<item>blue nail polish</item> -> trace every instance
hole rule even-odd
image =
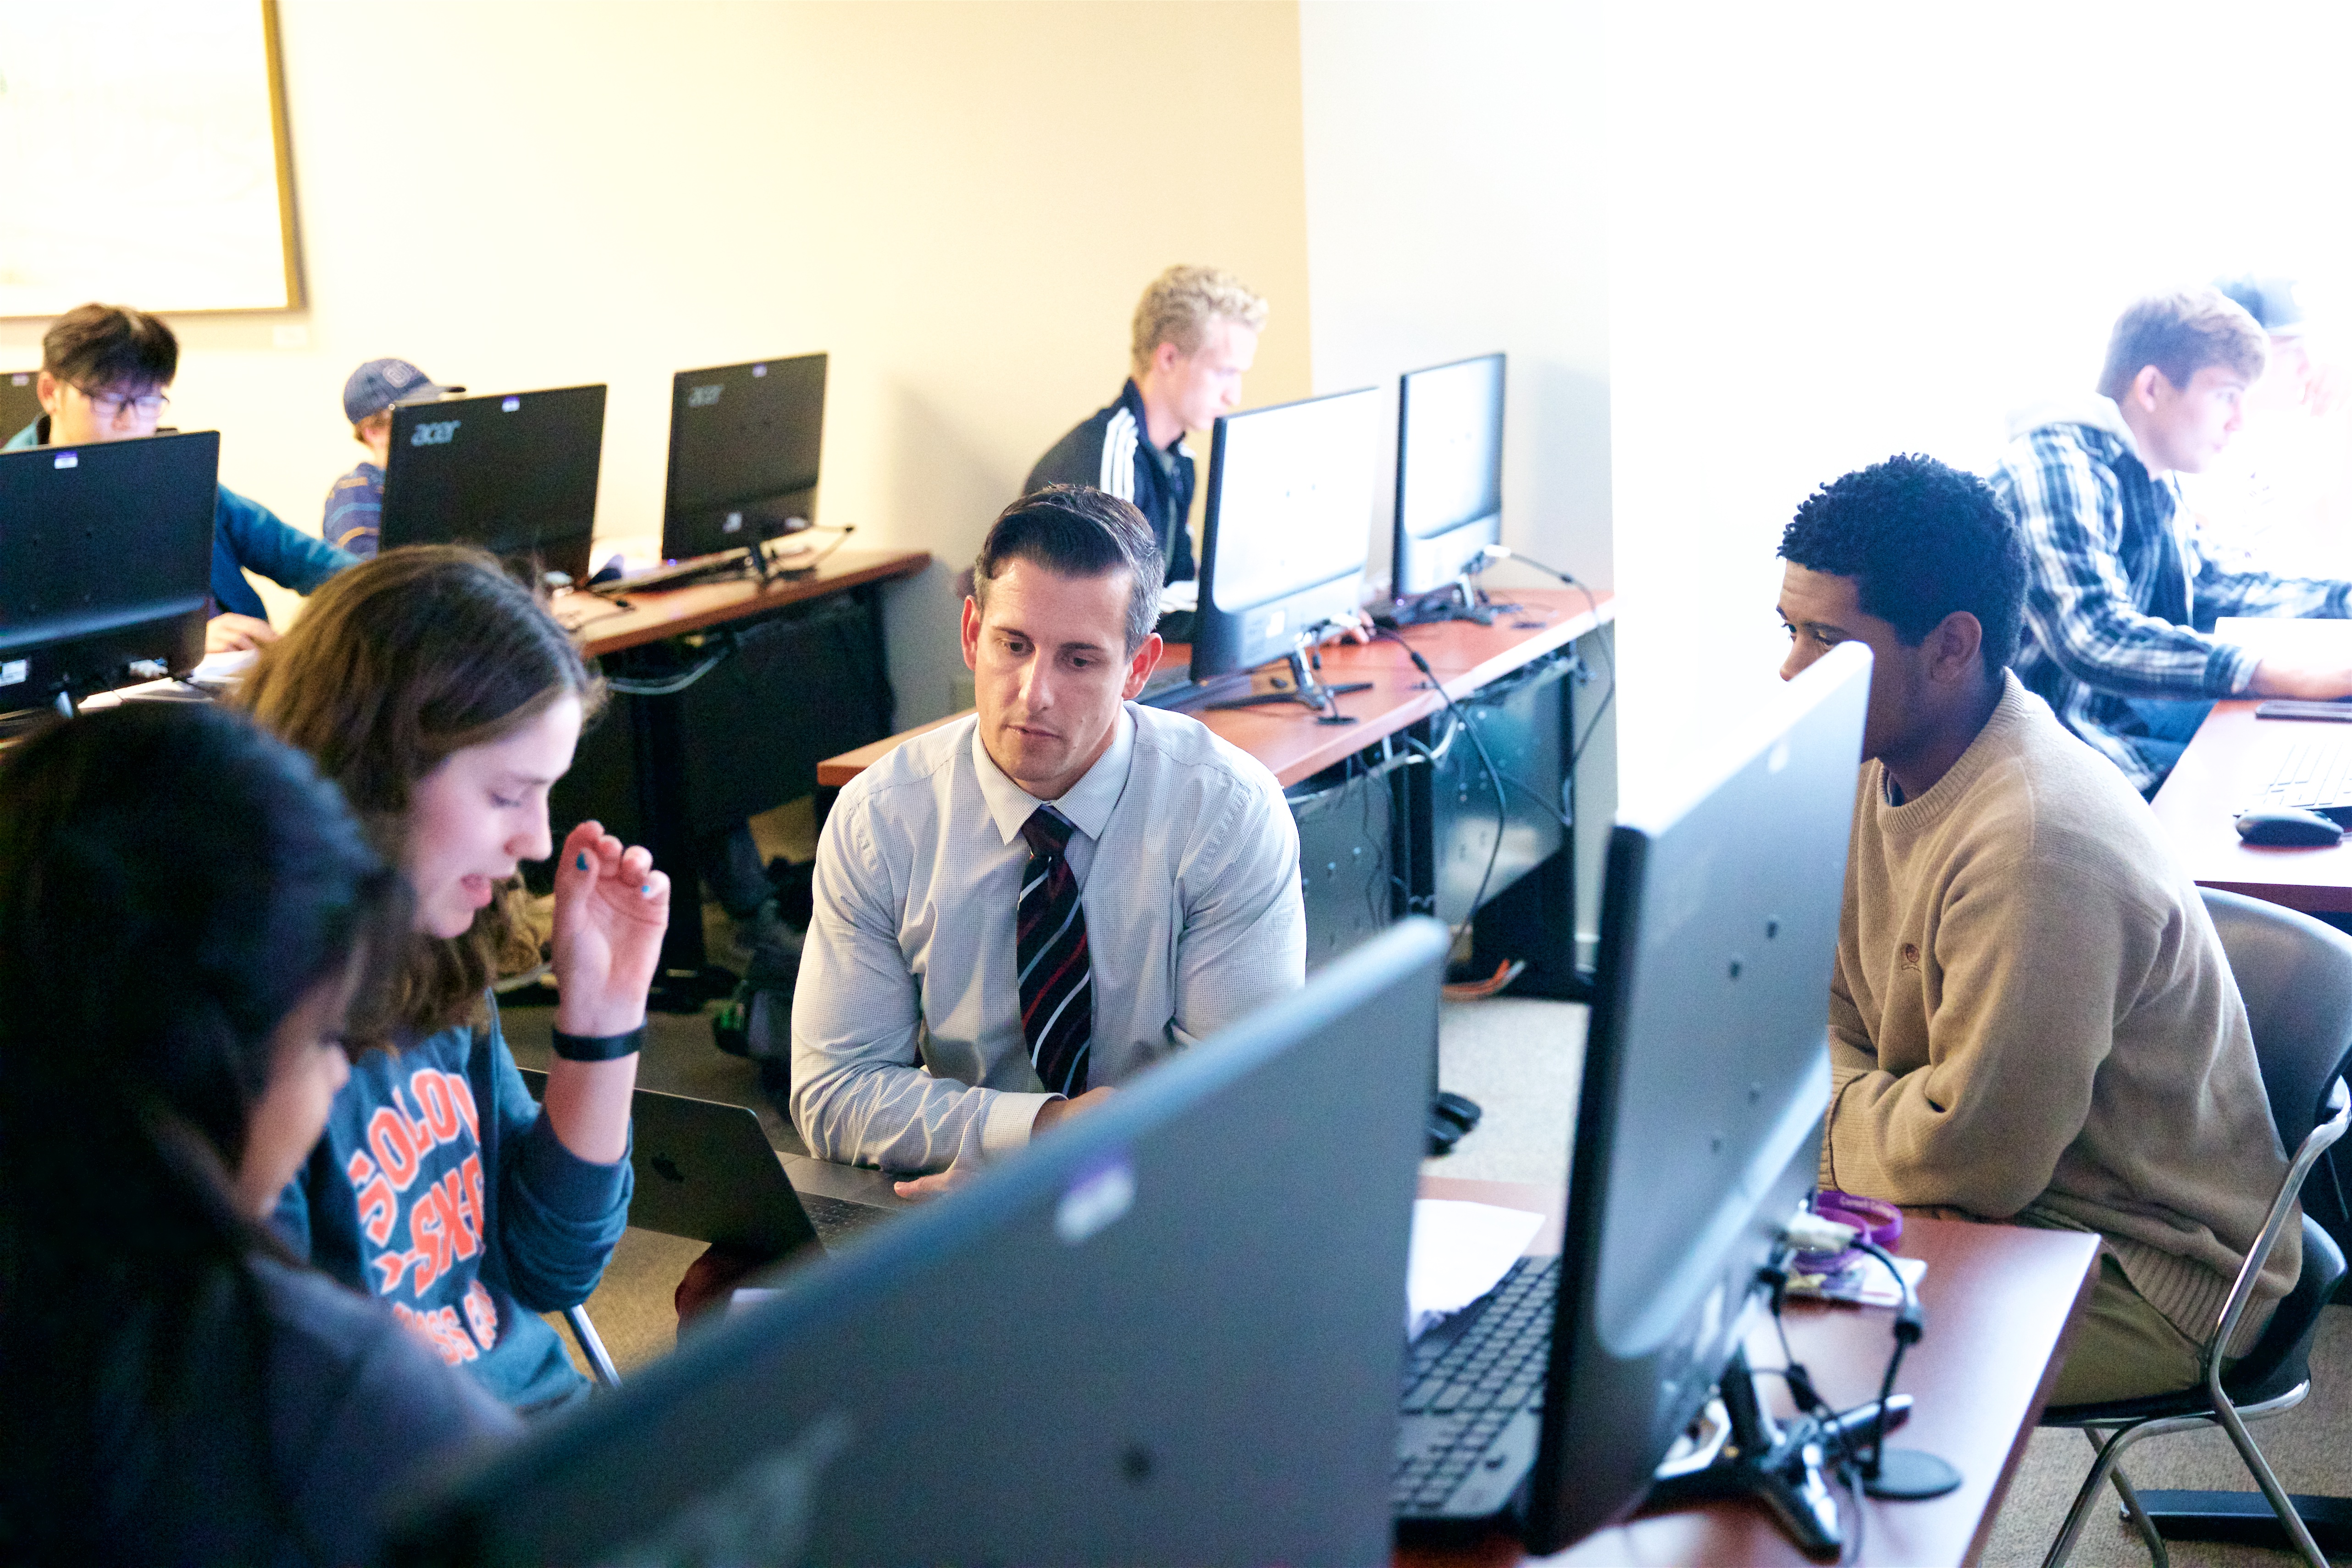
[[[648,898],[654,896],[655,890],[653,884],[647,883],[641,886],[641,896]]]
[[[577,868],[583,871],[589,870],[589,859],[583,852],[579,854],[576,858]]]

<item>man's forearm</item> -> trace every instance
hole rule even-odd
[[[1051,1096],[981,1089],[934,1076],[918,1067],[886,1061],[854,1061],[794,1041],[793,1066],[792,1118],[814,1158],[906,1173],[937,1172],[964,1161],[976,1162],[1025,1144],[1038,1108]]]

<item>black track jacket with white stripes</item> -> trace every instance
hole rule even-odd
[[[1181,437],[1164,451],[1151,447],[1139,389],[1130,377],[1117,400],[1072,429],[1040,459],[1026,479],[1024,495],[1056,482],[1089,486],[1134,503],[1152,527],[1162,549],[1168,582],[1191,580],[1197,574],[1186,524],[1196,484],[1192,454]]]

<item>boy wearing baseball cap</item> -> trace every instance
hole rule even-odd
[[[393,409],[399,405],[432,401],[466,391],[463,386],[436,384],[411,363],[397,358],[380,358],[362,364],[348,378],[342,395],[344,410],[353,427],[353,437],[371,455],[333,484],[327,498],[321,533],[326,540],[356,556],[372,559],[378,552],[384,479]]]

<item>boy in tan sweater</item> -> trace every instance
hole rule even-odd
[[[2017,646],[2026,566],[2017,529],[1984,482],[1922,457],[1901,457],[1840,479],[1807,500],[1785,531],[1780,611],[1793,642],[1782,676],[1792,677],[1839,641],[1862,640],[1875,657],[1830,1011],[1833,1096],[1824,1139],[1823,1185],[1975,1218],[2095,1231],[2104,1237],[2100,1278],[2053,1395],[2057,1404],[2135,1397],[2199,1383],[2200,1351],[2286,1168],[2259,1075],[2244,1007],[2198,890],[2176,862],[2146,805],[2114,766],[2068,732],[2005,666]],[[2299,1273],[2298,1233],[2290,1227],[2273,1254],[2233,1350],[2248,1346]]]

